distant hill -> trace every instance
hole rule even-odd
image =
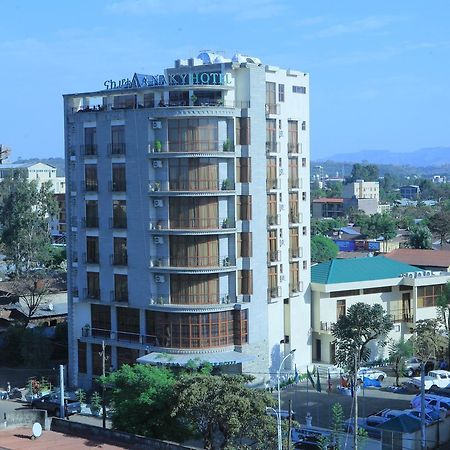
[[[24,159],[20,159],[13,162],[16,163],[34,163],[41,162],[47,164],[48,164],[57,168],[57,176],[64,176],[65,174],[65,162],[64,158],[56,157],[51,157],[53,158],[42,159],[36,158]]]
[[[364,150],[354,153],[348,153],[336,154],[326,158],[328,161],[355,163],[364,161],[377,164],[385,164],[406,165],[418,167],[439,166],[450,165],[450,147],[437,147],[433,148],[425,148],[410,152],[393,152],[385,150]]]

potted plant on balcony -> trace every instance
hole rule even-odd
[[[197,97],[194,93],[193,96],[192,94],[190,98],[191,102],[191,106],[195,106],[197,101]]]
[[[222,182],[221,190],[230,190],[231,186],[231,183],[229,179],[224,179]]]
[[[162,142],[159,140],[155,140],[154,145],[154,151],[157,152],[161,152],[162,150]]]
[[[227,152],[231,150],[231,142],[229,138],[227,138],[223,143],[222,147],[224,152]]]
[[[223,219],[222,224],[222,228],[228,228],[228,218],[224,218],[226,219]]]
[[[230,261],[229,257],[225,257],[223,260],[223,263],[224,267],[229,267],[230,265]]]

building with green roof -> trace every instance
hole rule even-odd
[[[341,315],[346,313],[347,308],[356,303],[363,302],[370,305],[381,304],[394,321],[394,328],[388,337],[398,341],[402,337],[409,339],[416,320],[436,318],[436,300],[445,285],[450,279],[450,273],[425,270],[380,256],[374,257],[347,259],[335,259],[313,266],[311,270],[311,311],[313,360],[328,363],[334,363],[334,345],[331,330],[333,325]],[[374,344],[370,351],[373,360],[386,357],[386,349]]]

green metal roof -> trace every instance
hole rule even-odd
[[[421,271],[423,270],[414,266],[388,259],[382,256],[377,257],[371,257],[348,259],[336,259],[313,266],[311,270],[311,279],[312,283],[327,284],[344,283],[386,279],[399,277],[403,273]]]

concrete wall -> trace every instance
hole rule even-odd
[[[37,422],[40,423],[43,429],[48,429],[47,416],[47,412],[43,410],[19,410],[15,411],[6,413],[6,428],[15,427],[28,426],[31,428],[33,424]],[[3,422],[3,427],[5,423]]]
[[[196,447],[188,447],[172,442],[159,440],[131,434],[125,432],[115,431],[112,430],[62,419],[54,418],[51,425],[51,430],[56,432],[73,435],[91,440],[107,441],[117,444],[123,444],[130,448],[137,450],[198,450]]]

